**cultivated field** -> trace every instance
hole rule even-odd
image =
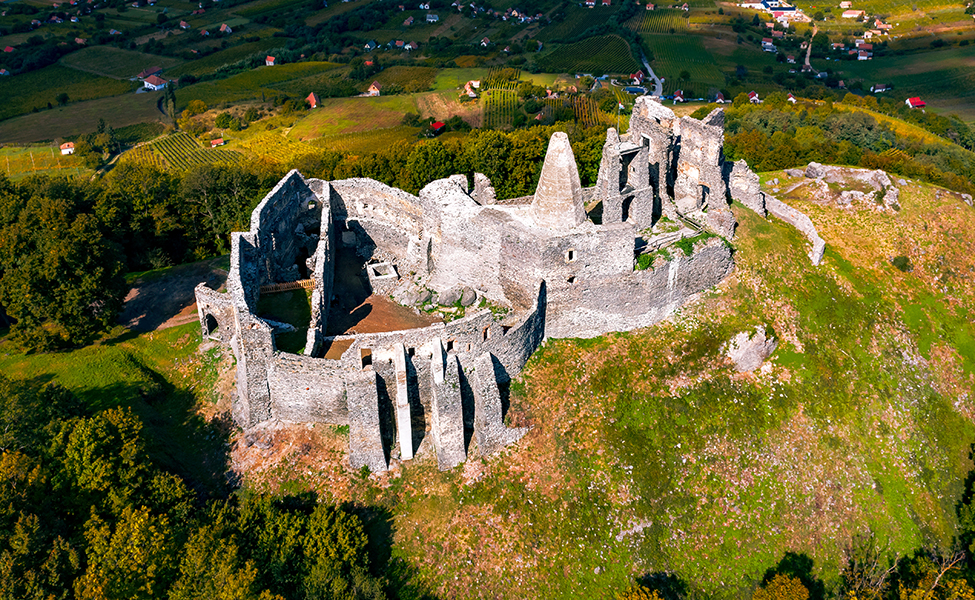
[[[392,148],[408,148],[417,142],[421,128],[399,125],[399,126],[354,133],[335,134],[316,139],[311,142],[314,146],[351,154],[365,154]],[[448,133],[440,136],[441,140],[454,134]]]
[[[310,145],[284,136],[280,131],[268,131],[232,143],[230,147],[242,150],[257,157],[266,158],[282,164],[286,164],[304,155],[315,152],[315,148]]]
[[[164,164],[177,170],[182,171],[198,165],[220,162],[238,162],[243,158],[242,154],[229,150],[204,148],[199,145],[193,137],[185,133],[178,133],[152,143],[151,148],[162,159]],[[141,152],[132,159],[139,160],[143,158],[145,153]],[[155,158],[144,158],[148,162],[157,163]]]
[[[618,7],[605,7],[599,6],[589,9],[569,4],[565,10],[565,19],[546,27],[538,34],[537,39],[547,43],[551,41],[566,40],[571,39],[582,34],[595,23],[603,22],[607,19],[616,11]]]
[[[269,49],[282,46],[283,40],[269,37],[256,42],[247,43],[225,49],[205,57],[188,62],[176,68],[166,71],[166,75],[177,77],[189,74],[197,76],[214,71],[225,65],[233,64],[254,54],[266,53]]]
[[[0,146],[0,172],[4,173],[10,180],[16,180],[30,175],[39,174],[56,176],[89,174],[92,172],[82,166],[80,158],[74,155],[62,156],[56,144],[48,146],[28,146],[24,147],[12,146]]]
[[[320,108],[311,111],[294,125],[288,136],[299,141],[338,134],[360,132],[392,127],[399,125],[407,112],[416,112],[416,107],[412,96],[392,96],[387,97],[324,99]]]
[[[0,121],[0,140],[15,143],[24,143],[51,140],[93,132],[100,118],[116,129],[146,122],[158,122],[168,118],[156,108],[160,93],[145,93],[103,98],[70,104],[61,108],[55,108]]]
[[[657,9],[653,11],[644,11],[642,15],[629,22],[637,33],[682,33],[688,31],[688,23],[689,19],[684,17],[685,11],[678,9]]]
[[[393,66],[383,70],[375,76],[374,80],[385,86],[394,85],[408,93],[423,92],[429,90],[437,76],[437,69],[430,67]]]
[[[900,99],[919,95],[933,108],[949,113],[958,113],[964,120],[975,121],[975,45],[910,55],[885,57],[881,60],[849,62],[842,62],[837,68],[843,76],[852,79],[863,79],[865,89],[876,83],[894,84],[893,91],[884,95]]]
[[[704,95],[709,89],[723,86],[725,81],[724,75],[715,65],[715,58],[704,46],[701,36],[691,35],[672,36],[668,35],[645,35],[644,38],[654,55],[653,69],[656,74],[664,80],[664,94],[671,94],[678,89],[692,90],[695,94]],[[690,76],[688,80],[680,81],[679,77],[682,71],[687,71]]]
[[[150,67],[163,67],[165,76],[172,75],[168,70],[180,65],[184,62],[180,59],[115,48],[108,46],[94,46],[85,48],[65,56],[59,61],[62,65],[78,70],[118,79],[128,79],[134,77],[142,71]]]
[[[314,62],[305,62],[266,67],[261,67],[221,80],[197,83],[180,89],[177,97],[181,110],[191,100],[200,99],[209,106],[275,96],[279,93],[273,86],[319,74],[323,71],[333,67],[332,63]]]
[[[481,98],[483,109],[482,124],[483,128],[495,129],[510,126],[518,110],[517,81],[500,82],[494,87],[483,91]]]
[[[66,92],[70,102],[123,94],[134,90],[139,84],[99,76],[58,65],[52,65],[41,69],[18,75],[0,78],[0,96],[3,100],[0,104],[0,120],[30,112],[35,108],[39,110],[51,105],[57,106],[56,96]]]
[[[538,61],[544,71],[559,73],[567,72],[612,73],[631,73],[638,69],[639,65],[633,57],[629,44],[618,35],[595,37],[560,47]]]

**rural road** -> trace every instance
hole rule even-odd
[[[641,58],[649,77],[654,81],[654,89],[651,95],[661,97],[662,95],[662,83],[658,76],[654,72],[650,66],[646,57],[641,51]]]
[[[810,62],[810,58],[812,46],[812,40],[818,32],[818,25],[814,24],[814,28],[813,30],[812,37],[809,42],[807,46],[805,61],[805,65],[811,67]]]

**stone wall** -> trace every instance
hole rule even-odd
[[[231,296],[226,293],[221,293],[211,289],[204,283],[200,283],[195,289],[198,314],[200,320],[203,336],[218,341],[229,343],[234,335],[234,314]]]
[[[270,410],[274,419],[291,422],[322,422],[340,425],[348,424],[348,409],[344,393],[344,382],[349,372],[342,368],[330,365],[332,361],[279,352],[271,356],[267,364],[267,379],[271,403]]]
[[[825,242],[819,235],[812,221],[803,213],[771,196],[765,195],[766,206],[770,214],[786,222],[795,227],[808,238],[812,245],[808,254],[813,265],[818,265],[822,260],[825,249]]]
[[[331,211],[331,190],[328,184],[324,183],[319,196],[319,237],[315,251],[310,260],[312,268],[312,279],[316,282],[311,297],[311,315],[304,354],[308,356],[317,356],[326,331],[328,315],[334,285],[335,255],[335,242]]]

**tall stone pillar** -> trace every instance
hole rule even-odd
[[[396,402],[395,407],[397,431],[400,447],[400,460],[410,460],[414,457],[412,434],[412,423],[408,391],[408,382],[405,347],[400,343],[394,348],[394,362],[396,385]]]
[[[432,389],[431,416],[431,429],[440,470],[449,470],[466,460],[461,389],[460,384],[460,368],[456,356],[447,356],[445,366],[445,357],[442,344],[439,338],[434,341],[434,346],[431,364]]]
[[[574,157],[567,135],[562,132],[555,132],[551,138],[531,207],[531,214],[536,226],[562,230],[571,229],[588,219],[584,207],[581,183]]]

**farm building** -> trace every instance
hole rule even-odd
[[[180,21],[179,26],[181,29],[186,30],[190,28],[190,24],[188,22],[184,21]]]
[[[427,14],[426,17],[426,22],[431,23],[435,23],[439,21],[439,16],[435,14]]]
[[[208,30],[202,30],[200,33],[200,35],[204,37],[208,37],[210,34]]]
[[[722,104],[726,102],[724,95],[720,92],[719,91],[716,95],[714,102],[717,103]]]
[[[266,66],[275,66],[275,64],[276,58],[272,56],[266,56],[265,63]]]
[[[793,104],[797,103],[796,102],[796,99],[791,92],[787,96],[787,101]]]
[[[366,94],[368,96],[381,96],[381,84],[375,80],[369,87]]]
[[[445,130],[445,123],[439,121],[431,123],[430,127],[431,131],[434,135],[438,135]]]
[[[855,19],[859,18],[865,14],[865,11],[861,10],[847,10],[842,13],[842,18],[851,18]]]
[[[410,26],[414,23],[414,18],[415,17],[411,16],[404,20],[403,25],[406,26]]]
[[[4,52],[7,53],[11,53],[15,51],[15,49],[14,48],[10,46],[6,46],[4,49]]]
[[[870,87],[870,91],[873,93],[880,93],[888,91],[893,87],[889,84],[876,84]]]
[[[316,93],[312,91],[306,99],[311,109],[317,108],[320,102],[320,99]]]
[[[683,90],[676,90],[674,94],[674,102],[675,104],[679,102],[683,103],[685,101],[684,97]]]
[[[480,45],[483,47],[487,47],[491,43],[489,37],[485,37],[480,41]]]
[[[137,75],[138,78],[144,80],[149,77],[155,75],[159,75],[163,70],[161,67],[155,66],[154,67],[150,67],[144,70]]]
[[[9,76],[10,74],[10,72],[6,69],[0,69],[0,76]]]
[[[905,104],[911,108],[923,108],[926,106],[926,102],[925,102],[918,97],[912,97],[905,100]]]
[[[218,139],[211,140],[211,148],[214,148],[220,146],[225,145],[226,141],[222,138],[216,138]]]
[[[364,50],[368,51],[372,51],[376,49],[379,45],[373,40],[369,40],[364,46]]]
[[[144,81],[144,88],[155,91],[165,88],[167,82],[156,75],[148,76]]]
[[[60,145],[60,150],[62,155],[69,155],[73,154],[75,150],[75,146],[73,142],[66,142]]]
[[[233,33],[233,31],[231,27],[226,24],[222,24],[220,28],[220,32],[228,35]]]
[[[760,98],[758,93],[754,91],[750,91],[752,92],[749,92],[748,97],[749,101],[754,104],[757,104],[762,102]]]

